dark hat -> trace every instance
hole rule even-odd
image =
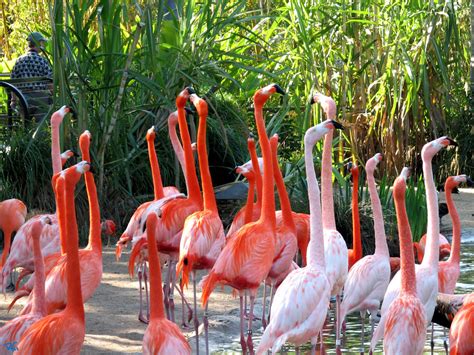
[[[27,39],[29,42],[38,43],[43,41],[44,42],[48,41],[47,40],[40,32],[32,32],[28,35]]]

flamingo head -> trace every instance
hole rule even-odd
[[[329,132],[334,129],[343,129],[343,127],[340,123],[333,120],[328,119],[328,120],[322,122],[308,129],[305,134],[305,145],[310,146],[314,146],[315,143],[321,139]]]
[[[257,90],[254,95],[253,100],[254,98],[254,103],[258,105],[263,105],[268,99],[272,94],[277,93],[283,95],[285,95],[285,93],[281,87],[279,85],[275,84],[271,84],[269,85],[268,85],[263,88]]]
[[[403,167],[403,168],[400,174],[400,177],[404,179],[405,181],[410,177],[411,173],[411,169],[408,167]]]
[[[316,93],[311,99],[311,104],[318,103],[320,104],[328,119],[335,119],[336,117],[336,106],[335,102],[332,98],[321,93]]]
[[[102,232],[106,235],[110,235],[111,236],[115,235],[116,229],[115,221],[108,219],[101,223],[101,228]]]
[[[450,138],[446,136],[443,136],[425,144],[422,149],[421,155],[422,155],[423,160],[427,161],[431,160],[434,155],[439,152],[442,148],[446,148],[448,146],[458,146],[458,145],[455,141]]]
[[[202,117],[207,117],[208,113],[208,106],[207,101],[195,94],[191,94],[190,96],[190,100],[196,108],[197,111],[199,116]]]
[[[61,108],[53,113],[51,117],[51,125],[54,126],[59,126],[62,122],[65,116],[71,110],[66,106],[62,106]]]
[[[155,126],[152,126],[147,130],[146,139],[149,142],[153,142],[155,140],[156,134],[155,130]]]
[[[89,162],[85,161],[81,161],[75,165],[63,170],[59,173],[61,178],[68,180],[75,184],[77,183],[82,175],[87,172],[90,171],[91,167]]]
[[[39,219],[35,221],[34,221],[31,228],[31,234],[34,239],[38,239],[40,238],[43,227],[43,224],[41,220]]]
[[[82,156],[82,158],[86,161],[90,161],[90,156],[89,152],[90,148],[90,143],[92,139],[92,137],[91,133],[87,130],[86,130],[80,135],[79,140],[79,144]]]
[[[187,87],[179,93],[178,97],[176,99],[176,104],[177,108],[184,108],[185,104],[186,106],[186,101],[191,97],[189,96],[195,93],[195,92],[193,88],[191,87]]]
[[[383,157],[381,153],[376,153],[374,156],[367,161],[366,166],[365,168],[367,173],[373,174],[379,162],[382,161]]]
[[[402,171],[395,181],[394,183],[393,190],[393,195],[395,199],[405,199],[406,185],[406,179],[408,178],[408,174],[409,174],[408,168],[404,167]]]

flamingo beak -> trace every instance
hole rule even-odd
[[[334,120],[331,120],[332,124],[334,125],[335,129],[338,129],[343,130],[344,128],[342,124]]]
[[[280,86],[276,84],[274,84],[274,87],[276,91],[276,93],[283,95],[285,95],[286,94]]]

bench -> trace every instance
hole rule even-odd
[[[42,112],[40,105],[46,107],[48,101],[51,97],[47,91],[38,91],[21,88],[23,84],[36,83],[43,83],[47,86],[52,84],[52,79],[45,77],[36,77],[16,79],[11,79],[9,73],[0,73],[0,87],[6,92],[6,100],[4,100],[5,96],[3,95],[0,105],[0,125],[5,126],[10,130],[18,126],[24,126],[31,121],[33,113],[38,111]],[[18,109],[14,110],[10,104],[13,97],[16,99]]]

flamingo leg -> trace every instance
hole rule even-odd
[[[446,329],[447,328],[443,327],[443,343],[445,350],[446,354],[449,354],[449,350],[448,341],[446,333]]]
[[[171,276],[171,269],[170,265],[171,263],[169,259],[168,261],[167,270],[167,274],[163,287],[164,299],[164,303],[166,312],[166,316],[169,321],[170,319],[170,313],[169,294],[169,287]]]
[[[268,316],[268,322],[270,322],[271,312],[271,307],[272,305],[275,292],[275,283],[273,283],[271,284],[270,297],[269,313]]]
[[[252,332],[253,312],[255,299],[255,295],[251,292],[250,297],[250,307],[248,323],[247,336],[247,343],[249,351],[250,354],[254,354],[252,336]]]
[[[247,354],[247,350],[246,343],[244,333],[244,316],[246,308],[244,308],[244,296],[241,292],[240,297],[240,341],[242,349],[243,354]]]
[[[265,310],[266,306],[266,285],[264,280],[263,285],[263,297],[262,314],[262,325],[263,329],[265,329],[267,325],[266,318],[266,314]]]
[[[149,301],[148,282],[148,278],[147,265],[145,260],[143,263],[143,276],[145,291],[146,310],[146,317],[148,321],[149,319]]]
[[[364,349],[365,331],[365,318],[366,314],[365,311],[361,311],[360,313],[361,323],[361,343],[360,354],[364,354]]]
[[[148,320],[143,314],[143,300],[142,281],[143,276],[142,273],[142,269],[140,265],[139,265],[137,274],[139,283],[140,304],[138,319],[142,322],[148,325]]]
[[[325,353],[323,337],[323,330],[321,330],[320,333],[320,355],[326,354]],[[317,341],[317,337],[315,341],[316,343]]]
[[[339,325],[341,321],[340,312],[340,308],[341,298],[340,294],[337,294],[336,297],[336,347],[339,348],[341,344],[339,331],[340,327]]]
[[[206,355],[210,354],[209,353],[209,348],[208,333],[208,329],[209,325],[208,320],[208,303],[206,303],[203,320],[205,333]]]
[[[300,351],[298,346],[296,346],[295,349],[295,355],[300,355]]]
[[[190,322],[192,320],[193,316],[193,311],[190,305],[186,299],[182,290],[175,284],[175,288],[178,292],[182,300],[183,304],[183,314],[182,316],[184,320],[184,304],[188,309],[188,320],[186,321]],[[187,326],[186,323],[185,326]]]
[[[176,273],[175,269],[176,269],[174,260],[170,262],[171,274],[171,284],[169,287],[170,292],[169,294],[170,300],[169,298],[170,310],[170,319],[173,323],[175,320],[175,315],[174,292],[176,281]]]
[[[431,326],[431,343],[430,341],[431,345],[431,355],[435,354],[434,353],[434,324],[432,321]]]
[[[195,314],[194,319],[195,334],[196,340],[196,354],[199,355],[199,334],[198,330],[199,326],[199,321],[197,315],[197,305],[196,286],[196,273],[194,269],[192,272],[193,281],[193,285],[194,313]]]

